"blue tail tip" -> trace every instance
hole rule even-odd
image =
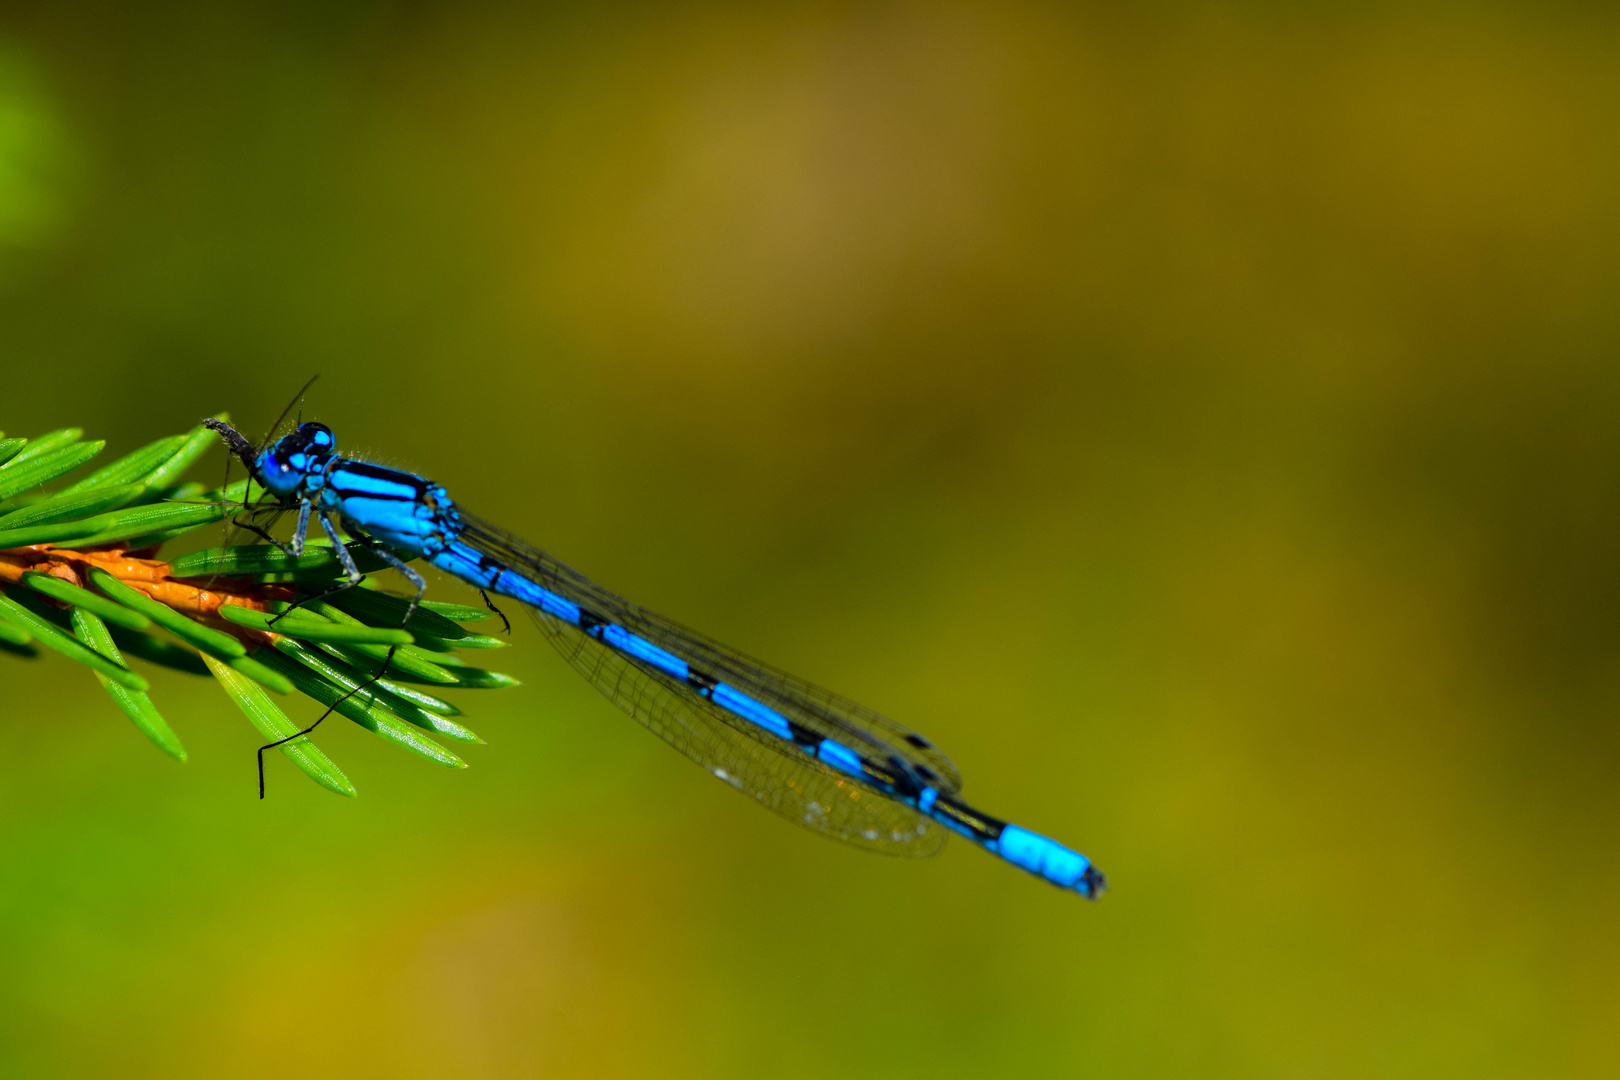
[[[1090,899],[1098,898],[1107,888],[1106,878],[1086,857],[1048,838],[1018,826],[1005,825],[991,849],[1013,864],[1062,888],[1073,890]]]

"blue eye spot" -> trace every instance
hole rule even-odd
[[[314,422],[303,424],[298,430],[297,435],[303,444],[316,450],[330,450],[335,444],[335,439],[330,429],[324,425]]]

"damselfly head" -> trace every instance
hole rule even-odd
[[[298,489],[308,475],[320,472],[334,450],[335,439],[330,429],[320,423],[311,422],[303,424],[265,449],[257,461],[257,469],[266,487],[278,496],[288,496]]]

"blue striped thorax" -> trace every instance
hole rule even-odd
[[[443,486],[411,473],[339,457],[326,467],[314,497],[321,508],[338,513],[347,525],[358,528],[400,552],[415,557],[434,558],[462,529],[461,516]]]
[[[447,541],[461,531],[460,514],[442,486],[414,474],[337,456],[332,431],[320,423],[305,423],[261,452],[255,464],[268,490],[283,499],[308,502],[321,511],[337,514],[349,528],[356,528],[411,557],[431,557],[442,551]]]
[[[335,455],[335,438],[330,430],[320,423],[303,423],[294,431],[267,447],[259,456],[256,463],[257,470],[266,488],[278,497],[287,498],[311,493],[323,485],[325,471]]]

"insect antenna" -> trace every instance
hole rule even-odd
[[[295,405],[299,407],[298,419],[301,424],[303,396],[320,376],[317,372],[307,381],[287,404],[270,428],[260,445],[261,449],[270,443],[275,433]]]

